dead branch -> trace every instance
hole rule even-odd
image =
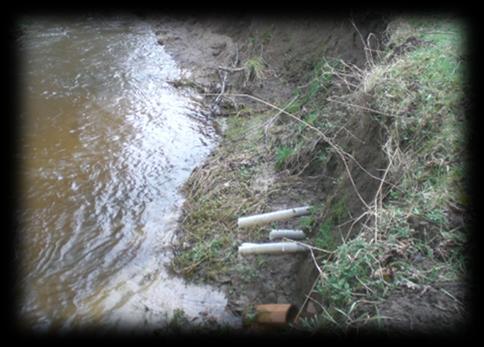
[[[359,108],[374,113],[385,116],[395,118],[399,117],[398,116],[389,114],[373,109],[363,106],[349,103],[333,99],[328,97],[326,100],[332,102],[334,102],[342,104],[346,106],[354,107],[355,108]]]

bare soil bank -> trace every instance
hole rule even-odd
[[[202,85],[215,87],[220,81],[217,67],[231,67],[236,59],[238,63],[248,60],[255,55],[262,55],[269,71],[264,79],[251,83],[244,83],[246,76],[241,72],[231,73],[228,89],[251,93],[267,100],[277,101],[277,99],[286,100],[299,82],[307,78],[305,74],[322,55],[331,58],[342,59],[352,64],[361,65],[365,62],[365,53],[363,47],[362,38],[366,40],[369,34],[381,32],[385,25],[381,19],[368,17],[354,18],[359,34],[355,29],[349,19],[334,19],[321,17],[316,19],[259,17],[225,18],[206,17],[196,18],[167,17],[160,19],[156,29],[158,39],[183,67],[191,72],[191,79]]]

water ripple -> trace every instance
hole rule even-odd
[[[144,306],[149,305],[165,312],[170,305],[152,299],[165,296],[176,306],[176,293],[168,294],[172,282],[180,284],[181,279],[169,279],[163,267],[167,259],[166,249],[173,238],[173,231],[182,199],[178,190],[191,171],[209,152],[214,139],[200,105],[189,96],[181,94],[166,82],[177,78],[180,72],[172,58],[159,46],[149,24],[130,20],[108,21],[91,19],[70,22],[48,19],[25,25],[21,46],[25,69],[22,75],[25,105],[22,144],[22,183],[23,189],[22,232],[25,254],[22,265],[26,296],[23,305],[23,313],[34,328],[65,327],[113,315],[113,321],[124,320],[119,314],[135,317],[146,314]]]

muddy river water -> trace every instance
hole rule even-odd
[[[88,326],[125,329],[156,328],[162,326],[175,310],[180,309],[195,322],[211,317],[236,324],[234,319],[225,309],[226,297],[216,288],[187,284],[183,279],[169,274],[165,266],[170,261],[170,245],[183,199],[179,189],[194,167],[201,163],[216,143],[216,134],[204,121],[196,96],[174,89],[167,81],[175,79],[182,73],[174,61],[157,42],[150,23],[128,19],[87,19],[62,21],[51,19],[25,21],[19,43],[22,61],[21,168],[22,197],[21,212],[21,285],[22,289],[21,316],[29,327],[38,330],[66,330]]]

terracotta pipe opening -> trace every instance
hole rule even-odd
[[[258,305],[255,307],[256,311],[256,322],[263,324],[280,325],[284,325],[293,322],[297,314],[297,309],[294,305],[290,304],[264,304],[262,305]]]

